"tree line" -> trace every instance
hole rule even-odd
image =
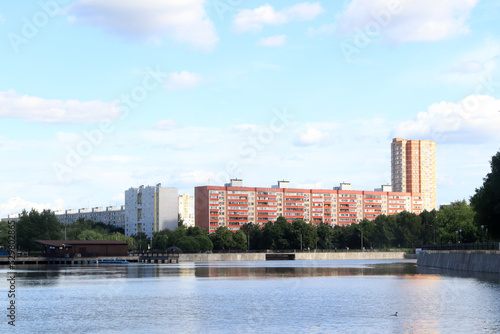
[[[82,219],[68,225],[63,225],[51,210],[37,211],[33,209],[29,212],[23,211],[17,224],[17,245],[21,251],[36,251],[43,248],[34,240],[118,240],[127,242],[129,250],[157,249],[162,250],[175,246],[187,251],[291,249],[327,249],[360,248],[362,243],[365,248],[409,248],[420,245],[468,243],[500,240],[500,150],[491,160],[491,172],[487,174],[482,185],[470,199],[470,205],[464,200],[441,206],[439,210],[425,211],[418,215],[407,212],[402,212],[396,215],[380,215],[374,221],[365,220],[347,227],[332,226],[323,223],[312,225],[298,219],[289,224],[284,217],[278,217],[275,222],[268,222],[262,227],[249,223],[244,225],[237,231],[230,231],[227,227],[221,226],[215,232],[210,234],[199,226],[185,227],[179,217],[179,227],[173,231],[167,230],[156,232],[149,238],[142,232],[126,238],[122,228]],[[0,246],[7,247],[8,229],[7,222],[0,222]]]

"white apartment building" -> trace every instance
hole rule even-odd
[[[152,237],[153,233],[166,229],[172,230],[177,229],[179,208],[178,201],[178,188],[161,187],[161,183],[154,186],[141,186],[138,188],[131,188],[125,192],[125,235],[130,236],[143,231],[148,237]]]
[[[186,227],[194,226],[195,223],[194,218],[194,197],[186,194],[184,194],[179,196],[179,213],[184,224]]]

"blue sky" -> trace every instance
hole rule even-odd
[[[0,77],[0,217],[27,208],[65,209],[123,204],[125,190],[142,184],[178,187],[180,193],[192,193],[195,185],[221,185],[231,177],[243,178],[246,186],[268,186],[286,178],[295,187],[332,188],[345,180],[358,190],[369,190],[390,183],[390,143],[393,137],[436,140],[438,149],[438,204],[469,198],[489,170],[489,159],[500,149],[500,32],[498,25],[500,6],[497,1],[459,0],[395,0],[329,2],[216,0],[162,1],[100,0],[44,0],[2,3],[0,7],[1,50]]]

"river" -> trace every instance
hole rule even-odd
[[[359,260],[355,261],[279,261],[257,262],[210,262],[167,264],[139,264],[117,265],[110,264],[63,266],[16,266],[15,294],[16,311],[15,328],[7,323],[8,285],[1,285],[4,315],[0,328],[19,333],[295,333],[500,333],[500,276],[445,271],[436,269],[417,267],[414,261],[392,260]],[[7,277],[8,267],[0,267],[1,277]]]

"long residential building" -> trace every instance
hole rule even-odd
[[[300,189],[290,188],[289,181],[278,181],[278,185],[267,188],[249,187],[244,187],[242,180],[233,179],[224,186],[201,186],[195,188],[195,224],[206,229],[210,232],[214,232],[219,226],[226,226],[233,231],[238,230],[243,225],[250,222],[263,225],[269,221],[275,221],[279,216],[283,216],[290,222],[296,219],[302,219],[306,222],[345,226],[357,223],[364,219],[373,220],[381,214],[392,215],[404,211],[412,212],[418,214],[424,210],[421,193],[393,192],[390,185],[371,191],[358,191],[350,189],[350,184],[344,183],[333,189]]]
[[[54,212],[56,217],[61,223],[66,224],[71,224],[81,218],[85,220],[90,220],[94,222],[99,222],[112,225],[121,228],[125,228],[125,215],[124,217],[125,210],[125,206],[111,206],[106,208],[100,207],[79,209],[77,210],[59,210]]]

